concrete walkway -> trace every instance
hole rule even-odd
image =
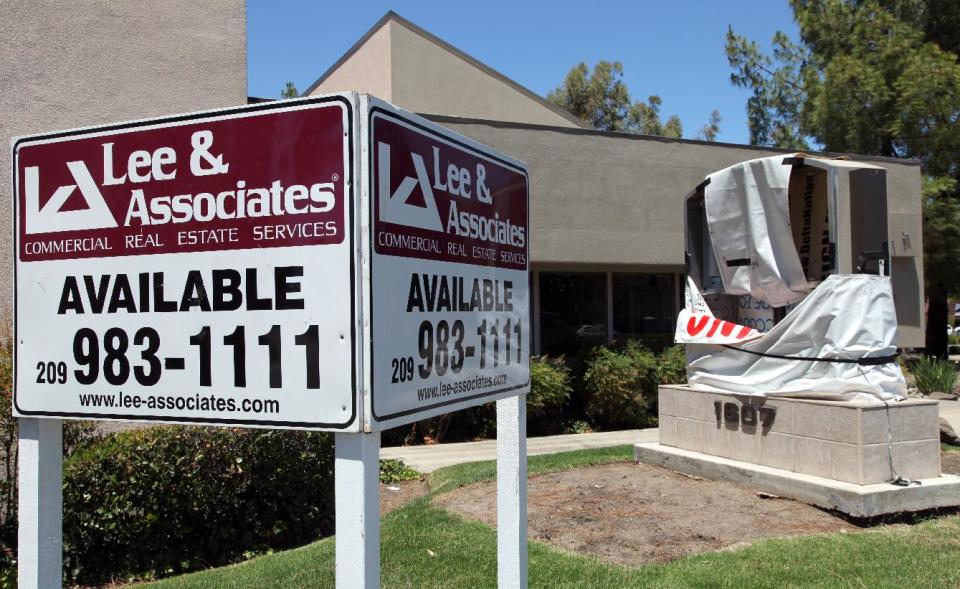
[[[402,460],[409,466],[421,472],[428,473],[438,468],[461,463],[496,459],[496,440],[485,440],[476,442],[381,448],[380,458],[397,458]],[[606,447],[644,442],[657,442],[659,431],[655,428],[640,430],[629,430],[610,432],[575,434],[528,438],[527,443],[528,455],[550,454],[560,452],[575,450]]]
[[[496,459],[496,440],[490,440],[475,442],[382,448],[380,454],[380,458],[397,458],[421,472],[428,473],[438,468],[460,463]],[[655,427],[650,429],[550,436],[529,438],[527,442],[528,455],[548,454],[574,450],[658,441],[658,431]],[[948,421],[956,431],[960,432],[960,401],[940,401],[940,415]]]

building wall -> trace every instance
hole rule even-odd
[[[527,163],[531,172],[531,260],[538,267],[579,267],[621,265],[659,265],[670,270],[684,267],[682,201],[708,174],[745,160],[785,153],[778,150],[591,132],[434,116],[439,123]],[[910,234],[912,257],[894,259],[894,278],[901,329],[901,346],[923,346],[923,286],[920,181],[920,168],[916,163],[885,159],[872,162],[887,168],[891,239],[901,239],[901,226]]]
[[[392,103],[416,113],[432,113],[577,128],[576,123],[513,87],[505,80],[494,76],[405,26],[394,24],[391,29],[392,38]]]
[[[309,91],[309,95],[314,95],[345,91],[356,91],[370,94],[390,102],[393,95],[391,84],[391,32],[400,27],[389,21],[378,29],[346,60],[330,72],[329,76]]]
[[[11,317],[13,246],[11,226],[11,139],[16,136],[246,103],[246,13],[244,0],[132,2],[52,0],[41,2],[6,2],[0,24],[0,139],[6,150],[0,161],[0,226],[9,229],[0,233],[0,283],[3,289],[0,299],[0,331],[5,333]]]

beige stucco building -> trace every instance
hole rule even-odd
[[[246,6],[244,0],[166,0],[162,2],[114,2],[106,0],[55,0],[40,2],[5,2],[0,27],[0,136],[7,152],[0,160],[0,178],[0,226],[11,228],[11,141],[12,137],[242,104],[246,102]],[[5,332],[11,318],[13,230],[0,232],[0,281],[5,289],[0,297],[0,331]]]
[[[387,14],[303,94],[312,95],[351,89],[376,95],[526,162],[531,172],[531,233],[535,342],[537,352],[575,355],[595,344],[628,337],[668,341],[681,297],[684,268],[683,200],[709,173],[741,161],[786,152],[747,146],[599,132],[527,89],[393,13]],[[216,0],[200,3],[177,0],[161,3],[57,2],[11,4],[0,23],[0,134],[7,142],[13,136],[246,103],[246,20],[243,0]],[[916,161],[863,157],[888,170],[888,235],[899,244],[891,261],[903,346],[923,346],[923,299],[920,168]],[[9,320],[13,239],[8,231],[0,241],[3,251],[0,278],[8,289],[0,299],[0,317]],[[0,159],[0,173],[10,178],[10,157]],[[10,226],[10,206],[0,207],[0,222]],[[0,198],[10,203],[9,182],[0,184]]]
[[[655,343],[671,339],[685,269],[683,215],[683,200],[708,174],[744,160],[789,153],[783,150],[596,131],[527,89],[396,14],[388,13],[304,93],[312,95],[344,90],[356,90],[374,94],[528,163],[531,174],[531,247],[535,349],[541,353],[577,355],[591,345],[634,336]],[[921,173],[918,161],[851,156],[886,168],[888,187],[888,234],[895,242],[891,264],[900,325],[900,346],[923,346]]]

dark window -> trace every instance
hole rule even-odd
[[[606,302],[606,275],[602,273],[570,273],[540,272],[539,277],[540,301],[540,353],[552,356],[565,355],[574,365],[584,360],[594,347],[607,342]]]
[[[671,274],[639,274],[613,273],[613,298],[614,340],[621,341],[636,339],[642,341],[649,347],[658,349],[671,342],[675,324],[675,277]]]

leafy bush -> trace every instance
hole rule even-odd
[[[664,349],[657,359],[657,372],[659,384],[682,384],[687,382],[687,375],[686,371],[687,363],[685,348],[681,343]]]
[[[657,359],[653,354],[632,340],[626,344],[620,352],[601,346],[594,353],[583,379],[588,399],[586,413],[599,429],[615,429],[641,427],[648,424],[649,399],[655,398],[658,384]]]
[[[644,334],[633,334],[632,339],[626,341],[634,341],[642,347],[658,355],[674,345],[674,333],[646,333]]]
[[[527,412],[528,429],[535,434],[544,434],[559,433],[562,429],[563,409],[571,394],[570,372],[563,358],[536,357],[531,359],[530,366],[531,388],[527,398]]]
[[[565,428],[566,432],[575,434],[588,433],[593,431],[588,422],[581,420],[574,420],[569,422],[568,422]]]
[[[922,393],[941,392],[949,393],[953,391],[956,379],[956,369],[953,363],[947,360],[924,356],[916,360],[909,367],[915,378],[917,387]]]
[[[570,383],[570,372],[563,358],[551,358],[543,356],[532,358],[530,364],[531,389],[527,399],[528,411],[533,412],[538,415],[545,411],[562,407],[569,397],[572,390]]]
[[[420,478],[420,473],[406,465],[402,460],[396,459],[381,459],[379,462],[379,482],[382,484],[387,484],[411,480],[415,480]]]
[[[64,463],[64,530],[65,564],[68,578],[87,585],[119,578],[160,576],[205,566],[217,566],[237,559],[245,554],[297,546],[334,531],[333,440],[329,434],[292,431],[173,426],[159,426],[112,435],[75,453]]]
[[[17,561],[13,554],[4,553],[0,558],[0,588],[5,589],[13,589],[17,587]]]
[[[2,552],[15,550],[17,539],[17,440],[17,421],[12,415],[12,359],[9,342],[0,348],[0,419],[0,458],[2,471],[0,481],[0,541]]]
[[[406,427],[383,431],[382,446],[407,445],[427,443],[443,443],[492,438],[496,436],[496,404],[491,402],[416,422]],[[572,390],[569,369],[562,358],[533,357],[530,364],[531,390],[527,397],[528,423],[529,432],[535,435],[549,435],[563,432],[563,410]]]

